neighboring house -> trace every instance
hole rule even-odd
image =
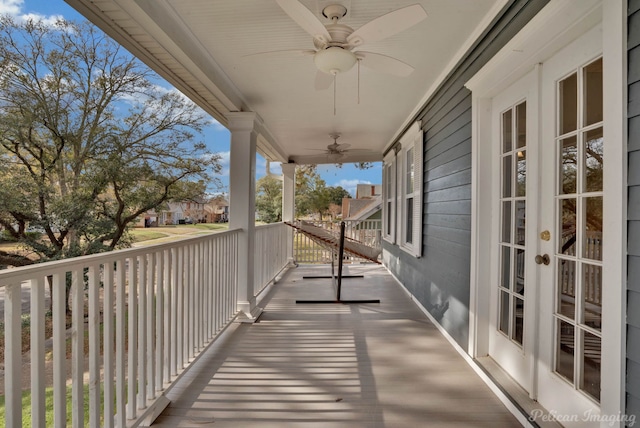
[[[481,370],[494,390],[509,396],[512,412],[528,414],[538,407],[567,427],[631,426],[640,415],[640,0],[516,0],[437,2],[423,0],[392,2],[401,6],[418,3],[430,14],[425,23],[380,44],[366,45],[373,51],[388,47],[388,53],[412,62],[416,72],[405,80],[362,73],[373,83],[362,85],[364,102],[357,105],[355,73],[333,76],[333,91],[314,91],[312,61],[251,54],[295,47],[309,50],[315,29],[298,28],[275,2],[243,1],[242,14],[227,2],[66,0],[171,81],[231,131],[230,181],[231,227],[242,229],[242,248],[252,244],[256,149],[271,160],[283,162],[283,219],[291,220],[295,164],[327,162],[326,135],[337,127],[354,150],[339,152],[341,162],[383,161],[383,264],[433,319],[437,326],[473,367]],[[359,11],[345,17],[355,29],[392,8],[387,1],[343,1]],[[322,12],[319,2],[302,1],[307,8],[312,24]],[[254,308],[249,298],[239,306],[247,314]],[[242,274],[253,267],[248,260]]]
[[[343,198],[342,207],[342,215],[344,220],[350,220],[357,221],[371,219],[380,219],[381,217],[382,198],[380,196],[373,198],[358,199],[348,198]]]
[[[205,211],[206,213],[205,218],[207,223],[213,223],[228,222],[229,218],[229,202],[223,197],[219,196],[211,199],[205,206]]]
[[[364,199],[382,196],[382,185],[378,184],[358,184],[356,190],[356,194],[355,199]]]

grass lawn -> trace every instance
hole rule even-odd
[[[167,236],[167,234],[156,230],[140,229],[133,229],[131,232],[134,242],[141,242],[156,239],[162,238]]]
[[[22,428],[28,428],[32,427],[31,414],[31,391],[27,390],[22,392]],[[53,402],[53,387],[49,387],[45,389],[45,404],[46,412],[45,419],[47,427],[54,425]],[[88,426],[89,422],[89,386],[84,384],[84,426]],[[72,390],[69,386],[67,389],[67,407],[66,411],[68,424],[71,425],[72,415]],[[0,428],[5,428],[5,396],[0,396]]]

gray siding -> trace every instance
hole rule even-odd
[[[389,253],[388,267],[419,301],[441,324],[463,349],[468,349],[468,333],[470,281],[471,201],[471,93],[463,85],[534,16],[547,4],[548,0],[513,0],[506,5],[504,9],[441,85],[416,118],[422,121],[424,134],[424,164],[423,241],[422,258],[417,259],[385,242],[384,247]]]
[[[640,0],[628,0],[628,113],[628,210],[628,261],[627,284],[628,288],[627,327],[627,374],[626,385],[627,395],[626,406],[628,415],[635,415],[636,421],[640,419],[640,265]]]

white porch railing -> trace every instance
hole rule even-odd
[[[0,272],[0,286],[6,287],[4,324],[5,342],[5,419],[7,427],[22,427],[23,395],[27,404],[33,427],[45,427],[47,390],[53,390],[53,425],[60,428],[70,422],[75,426],[133,427],[150,414],[162,399],[162,393],[194,358],[236,315],[237,298],[238,232],[234,230],[177,242],[46,263]],[[23,357],[21,344],[24,324],[21,296],[23,288],[30,288],[30,318],[24,328],[30,327],[30,388],[23,388]],[[65,314],[65,290],[70,285],[71,320]],[[52,310],[49,315],[45,306],[46,290],[50,285],[52,290]],[[45,335],[46,325],[53,325],[51,353]],[[45,366],[52,364],[53,382],[46,383]],[[68,392],[72,399],[71,421],[67,421]],[[69,380],[66,375],[68,364],[72,374]]]
[[[355,240],[369,246],[376,248],[380,248],[381,244],[381,230],[382,224],[380,219],[358,221],[352,220],[345,221],[345,238]],[[315,243],[308,237],[301,233],[296,232],[294,238],[294,257],[297,263],[331,263],[332,252]],[[337,235],[340,233],[340,222],[322,221],[314,221],[312,222],[316,227],[321,227]],[[346,256],[345,261],[354,262],[368,262],[367,260],[354,257]]]
[[[289,262],[289,258],[292,253],[292,229],[283,223],[272,224],[256,226],[255,231],[255,248],[254,271],[254,296],[257,296],[279,273]]]

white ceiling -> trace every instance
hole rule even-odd
[[[264,120],[263,135],[259,142],[260,151],[272,160],[302,163],[333,163],[322,151],[331,142],[330,133],[341,133],[338,143],[349,143],[355,151],[340,161],[380,160],[383,152],[417,111],[428,95],[475,38],[480,34],[506,0],[300,0],[310,11],[327,23],[321,12],[325,5],[338,3],[347,7],[347,15],[341,22],[355,29],[383,14],[419,2],[429,16],[425,20],[407,30],[381,41],[364,45],[361,49],[394,57],[413,66],[416,70],[408,77],[396,77],[361,67],[359,78],[360,100],[358,104],[358,77],[357,66],[336,78],[336,115],[333,110],[333,87],[323,90],[315,90],[316,69],[312,57],[288,53],[253,55],[257,53],[282,50],[313,49],[312,37],[301,28],[272,0],[66,0],[150,65],[225,125],[225,113],[232,111],[254,111]]]

